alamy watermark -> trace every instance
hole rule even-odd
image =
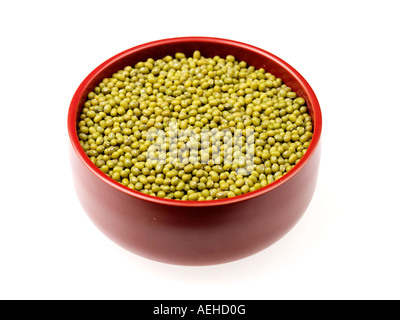
[[[250,128],[243,129],[229,128],[218,130],[217,128],[209,129],[189,128],[181,129],[176,121],[171,121],[165,129],[150,128],[147,133],[146,139],[150,144],[147,149],[147,160],[153,163],[166,164],[166,163],[177,164],[182,163],[183,165],[200,163],[205,165],[210,164],[215,165],[236,164],[237,168],[243,168],[254,165],[255,143],[254,129]]]

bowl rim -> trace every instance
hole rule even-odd
[[[310,160],[318,145],[321,136],[322,126],[322,116],[318,100],[312,88],[300,73],[285,61],[271,53],[267,51],[249,44],[234,40],[212,37],[192,36],[190,37],[177,37],[157,40],[138,45],[123,51],[113,56],[102,63],[91,72],[81,83],[74,94],[69,107],[67,123],[69,137],[74,151],[83,164],[96,176],[111,187],[128,195],[151,203],[183,207],[205,207],[231,204],[251,199],[262,195],[272,191],[294,177],[305,165]],[[167,199],[150,195],[131,189],[112,179],[95,166],[86,154],[80,144],[76,129],[76,116],[81,99],[84,92],[93,79],[105,69],[119,60],[141,50],[152,47],[175,43],[187,43],[189,42],[218,43],[232,46],[233,45],[245,50],[249,50],[264,56],[286,70],[300,85],[304,92],[308,97],[314,113],[314,121],[313,136],[307,151],[300,160],[290,171],[274,182],[264,187],[248,193],[230,198],[214,200],[193,201],[185,200]]]

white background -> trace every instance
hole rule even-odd
[[[98,1],[9,1],[2,3],[0,11],[0,132],[1,198],[0,209],[0,299],[400,299],[400,211],[399,207],[400,115],[400,29],[398,1],[205,1]],[[312,86],[320,102],[323,115],[322,156],[319,180],[314,197],[305,215],[292,231],[270,248],[243,260],[221,265],[205,267],[183,267],[154,262],[132,254],[117,246],[96,229],[80,206],[72,185],[68,155],[67,112],[71,98],[82,80],[100,63],[121,51],[146,42],[171,37],[192,35],[221,37],[245,42],[262,48],[282,58],[298,70]]]

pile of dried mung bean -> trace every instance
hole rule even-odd
[[[77,131],[81,146],[93,163],[103,172],[126,187],[154,196],[180,200],[211,200],[235,197],[264,187],[280,178],[297,164],[308,148],[313,134],[313,125],[304,99],[298,96],[278,78],[262,69],[256,69],[243,61],[237,61],[234,56],[205,58],[196,50],[190,58],[181,53],[155,60],[150,58],[133,66],[128,66],[105,79],[88,94],[78,121]]]

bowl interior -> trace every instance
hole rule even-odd
[[[184,205],[192,203],[196,205],[208,204],[222,204],[252,197],[265,192],[279,185],[292,176],[303,166],[312,155],[318,144],[321,135],[322,119],[319,104],[314,92],[305,79],[292,67],[283,60],[264,50],[244,43],[225,39],[202,37],[185,37],[160,40],[140,45],[122,52],[107,60],[90,73],[77,90],[71,102],[68,118],[68,126],[70,138],[75,151],[84,163],[102,179],[125,192],[147,200],[154,198],[163,203]],[[295,92],[306,100],[310,115],[312,119],[314,128],[313,137],[307,152],[293,169],[276,181],[265,187],[243,195],[232,198],[212,201],[181,201],[157,198],[124,187],[101,172],[98,168],[93,165],[80,146],[76,131],[76,125],[83,106],[89,93],[104,79],[127,66],[132,66],[138,62],[147,60],[148,58],[159,59],[169,55],[173,56],[177,52],[183,52],[187,56],[191,56],[195,50],[199,50],[203,56],[210,57],[219,56],[224,58],[228,55],[234,55],[237,61],[245,61],[256,68],[262,68],[279,78]]]

